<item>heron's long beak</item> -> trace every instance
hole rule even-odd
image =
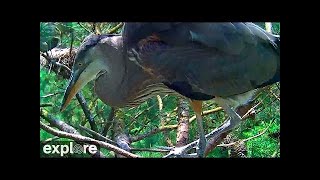
[[[74,73],[74,74],[68,85],[63,98],[62,104],[60,109],[61,113],[69,104],[72,98],[77,94],[80,89],[81,86],[83,86],[84,82],[83,80],[79,79],[80,75],[80,73]]]
[[[94,79],[95,79],[96,75],[100,72],[101,69],[99,67],[97,63],[91,63],[82,71],[77,70],[77,71],[74,72],[71,80],[65,92],[60,111],[63,111],[68,105],[73,97],[89,82]]]

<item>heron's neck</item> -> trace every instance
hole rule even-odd
[[[122,36],[111,36],[113,37],[108,37],[101,40],[102,45],[101,46],[103,52],[108,52],[108,57],[104,58],[106,66],[108,66],[108,70],[107,73],[103,74],[96,79],[95,84],[95,91],[99,98],[105,103],[111,106],[115,106],[116,107],[120,106],[124,96],[122,86],[124,80],[125,70],[123,67],[125,67],[125,63],[123,59],[122,52]]]
[[[155,81],[152,77],[133,62],[129,60],[122,46],[122,37],[115,36],[108,39],[106,39],[107,44],[112,43],[113,49],[112,50],[108,49],[108,52],[112,52],[112,58],[109,59],[107,63],[110,67],[109,68],[109,72],[102,75],[96,80],[95,86],[95,90],[99,98],[105,103],[111,106],[116,107],[123,107],[134,98],[135,98],[136,93],[143,89],[148,85],[152,84]]]

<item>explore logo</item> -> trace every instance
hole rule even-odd
[[[40,157],[85,157],[84,154],[86,154],[91,155],[96,153],[99,149],[96,145],[88,144],[84,142],[83,144],[79,144],[75,142],[71,141],[53,141],[55,142],[45,143],[46,144],[40,143]]]

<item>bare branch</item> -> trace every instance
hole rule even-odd
[[[40,121],[40,128],[51,134],[61,137],[71,139],[77,141],[83,141],[87,142],[91,144],[98,145],[109,150],[113,151],[118,154],[122,155],[126,157],[133,158],[138,158],[139,156],[128,152],[111,144],[104,142],[100,141],[87,137],[81,135],[73,134],[57,130],[54,129],[46,125]]]
[[[85,115],[85,116],[89,122],[90,126],[93,131],[97,131],[97,127],[93,118],[93,117],[88,108],[86,101],[81,92],[78,92],[76,95],[77,100],[78,100],[83,111]]]
[[[163,105],[162,99],[161,99],[160,95],[158,95],[156,96],[158,101],[159,111],[162,111]]]

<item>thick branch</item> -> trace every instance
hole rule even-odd
[[[76,129],[64,122],[57,119],[52,116],[45,110],[41,108],[40,109],[40,116],[44,119],[48,121],[51,125],[57,128],[62,131],[69,133],[80,135],[80,134]],[[95,157],[105,158],[105,157],[102,152],[98,151],[96,154],[92,154],[94,158]],[[82,143],[80,142],[79,142],[80,144]]]
[[[62,121],[59,120],[50,115],[45,109],[41,108],[40,109],[40,116],[47,121],[53,126],[57,128],[62,131],[75,134],[80,134],[75,128]]]
[[[183,98],[179,98],[178,103],[178,123],[176,143],[176,147],[180,147],[185,145],[188,143],[189,127],[189,109],[188,102],[187,100]]]
[[[46,125],[40,121],[40,128],[53,135],[65,138],[71,139],[77,141],[83,141],[106,148],[107,149],[113,151],[118,154],[122,155],[126,157],[135,158],[136,158],[140,157],[136,155],[128,152],[111,144],[104,142],[100,141],[87,137],[81,135],[73,134],[57,130],[54,129]]]

